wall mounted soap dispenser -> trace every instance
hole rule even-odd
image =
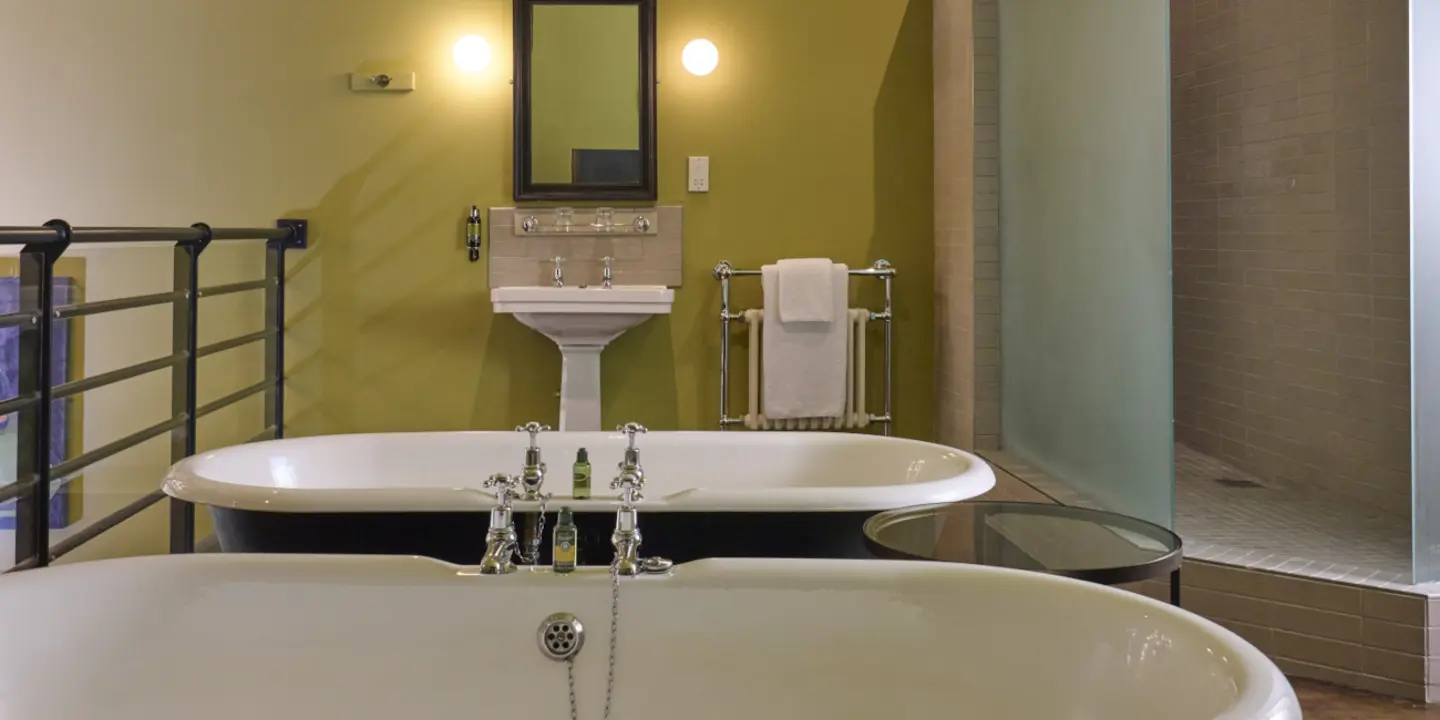
[[[466,226],[466,244],[470,263],[478,262],[480,257],[481,241],[481,220],[478,206],[471,207]]]

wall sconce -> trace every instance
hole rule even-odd
[[[682,63],[688,72],[698,76],[708,75],[718,66],[718,50],[713,43],[705,39],[696,39],[688,43],[682,51]]]
[[[457,66],[462,70],[468,72],[479,72],[487,66],[491,57],[491,50],[485,39],[477,35],[466,35],[458,40],[454,46],[453,53],[453,58]]]

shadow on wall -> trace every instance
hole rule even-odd
[[[932,0],[910,0],[874,106],[874,234],[870,242],[869,261],[887,259],[898,269],[895,290],[905,287],[908,294],[926,301],[895,306],[894,358],[931,355],[934,351],[928,336],[900,329],[934,326],[934,222],[933,149]],[[933,438],[934,384],[929,382],[917,386],[894,382],[897,435],[927,439]],[[883,308],[883,284],[877,281],[862,282],[860,300],[869,308]],[[867,344],[867,367],[880,368],[883,363],[883,344],[877,340]],[[880,413],[882,392],[877,372],[870,374],[878,380],[870,383],[869,407]],[[894,236],[895,227],[920,229],[925,242],[908,242]],[[906,388],[925,387],[923,393],[905,393]]]
[[[624,334],[610,344],[620,352],[612,352],[608,347],[606,355],[622,361],[601,360],[602,388],[644,388],[639,392],[607,392],[603,390],[602,428],[607,430],[623,423],[634,421],[651,428],[677,429],[681,427],[677,400],[678,386],[675,364],[674,342],[671,315],[655,316]],[[712,429],[711,425],[701,425],[701,429]],[[655,351],[645,351],[641,349],[650,347]]]
[[[292,254],[287,276],[287,355],[289,435],[330,433],[509,427],[518,416],[555,423],[558,408],[532,389],[558,385],[560,359],[547,339],[508,319],[496,320],[490,311],[485,263],[466,263],[463,254],[463,210],[480,201],[467,174],[484,144],[452,122],[437,121],[440,107],[411,121],[364,165],[343,176],[314,208],[297,213],[312,220],[317,231],[308,250]],[[430,215],[415,216],[420,208],[431,208]]]

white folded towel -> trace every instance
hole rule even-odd
[[[776,265],[762,266],[762,287],[764,298],[764,316],[762,339],[762,413],[769,418],[778,419],[840,416],[844,413],[850,322],[785,322],[779,317],[781,269]],[[838,321],[847,317],[848,267],[833,263],[830,302],[830,313]]]
[[[835,277],[832,270],[837,266],[830,260],[822,258],[806,258],[802,259],[783,259],[778,261],[779,283],[779,321],[784,322],[834,322],[837,318],[834,308],[833,299]],[[841,283],[848,282],[848,276],[842,276]],[[771,305],[772,301],[767,298],[766,305]],[[845,308],[842,304],[841,317]]]

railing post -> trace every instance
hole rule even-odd
[[[266,289],[265,298],[266,330],[273,329],[274,333],[265,339],[265,377],[274,379],[274,384],[265,395],[265,418],[269,425],[274,428],[273,437],[278,440],[284,436],[284,395],[285,253],[287,246],[286,240],[269,240],[266,245],[266,261],[265,276],[270,282]]]
[[[171,462],[177,462],[194,454],[196,449],[196,436],[198,312],[198,263],[200,255],[212,239],[211,227],[203,223],[192,225],[202,232],[198,241],[177,243],[174,250],[174,290],[181,295],[173,302],[172,354],[184,354],[185,359],[181,367],[172,370],[172,417],[184,417],[184,422],[171,432]],[[193,553],[195,546],[195,518],[193,504],[171,497],[170,504],[170,553]]]
[[[31,481],[29,490],[17,499],[15,515],[16,523],[15,562],[19,564],[33,557],[35,568],[49,564],[49,519],[51,472],[52,367],[51,363],[54,314],[54,264],[70,243],[72,232],[69,224],[61,220],[53,220],[45,224],[57,232],[59,241],[31,244],[23,247],[20,257],[20,287],[19,310],[36,314],[29,324],[20,325],[18,397],[36,396],[39,400],[19,413],[17,444],[17,482]]]

